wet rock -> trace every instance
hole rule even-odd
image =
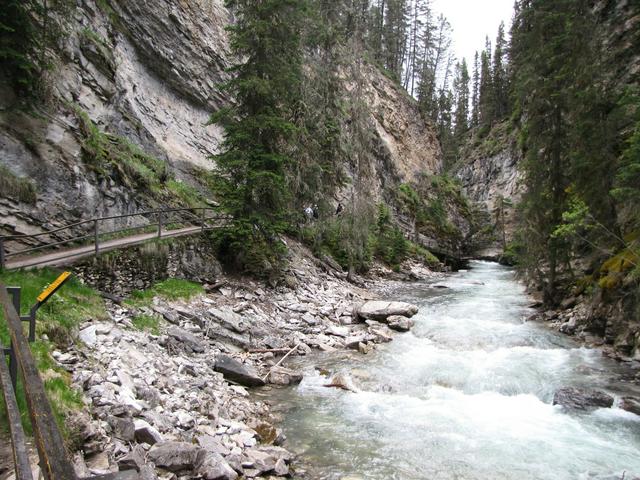
[[[271,369],[268,377],[269,383],[279,385],[292,385],[300,383],[303,379],[303,375],[299,372],[294,371],[283,367],[278,366]]]
[[[620,408],[624,410],[628,411],[637,415],[640,415],[640,398],[634,397],[623,397],[620,401]]]
[[[326,387],[338,388],[346,391],[355,392],[357,391],[351,380],[347,375],[343,373],[335,374],[331,379],[329,383],[324,385]]]
[[[366,336],[364,335],[351,335],[353,336],[346,337],[344,341],[345,343],[345,347],[349,349],[358,350],[360,344],[365,342],[366,340]]]
[[[256,371],[251,367],[242,364],[236,360],[226,355],[220,355],[216,358],[214,370],[223,374],[227,379],[249,387],[263,386],[265,383],[258,375]]]
[[[601,391],[583,389],[572,387],[566,387],[555,392],[553,400],[553,405],[561,405],[566,408],[577,410],[587,410],[593,408],[608,408],[612,406],[614,401],[613,397]]]
[[[201,353],[205,351],[205,348],[202,342],[194,335],[184,330],[177,327],[172,327],[168,329],[167,334],[195,353]]]
[[[156,466],[173,472],[177,472],[196,469],[202,462],[207,452],[196,445],[184,442],[178,442],[170,441],[157,444],[152,447],[148,454],[149,458]]]
[[[394,315],[387,318],[387,323],[389,328],[396,331],[402,332],[406,332],[410,330],[414,325],[414,321],[408,318],[402,316],[398,316]]]
[[[411,317],[418,312],[418,307],[414,305],[405,302],[373,301],[370,301],[358,306],[354,310],[354,317],[364,319],[368,319],[380,321],[385,321],[388,317],[398,315],[406,317]]]

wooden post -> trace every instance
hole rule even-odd
[[[21,321],[10,300],[4,285],[0,284],[0,302],[3,306],[5,319],[17,361],[19,371],[22,375],[26,400],[33,430],[34,442],[38,450],[41,470],[46,480],[78,480],[73,467],[67,458],[62,436],[58,428],[33,356],[26,338],[23,333]]]
[[[94,238],[95,256],[97,257],[99,253],[99,229],[98,225],[99,219],[95,219],[94,222]]]
[[[162,211],[159,211],[157,215],[158,215],[158,238],[161,238],[162,232],[162,226],[163,220]]]
[[[2,355],[0,359],[0,383],[2,390],[11,438],[12,448],[15,468],[16,480],[33,480],[30,463],[26,447],[26,437],[22,426],[20,414],[15,395],[15,385]]]
[[[205,220],[206,214],[206,208],[203,208],[202,211],[202,232],[204,232],[205,228],[205,224],[206,218]]]

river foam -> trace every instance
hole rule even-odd
[[[310,478],[337,479],[350,475],[368,479],[420,479],[493,480],[552,479],[556,480],[610,478],[633,478],[632,472],[640,472],[640,417],[616,408],[576,413],[551,404],[554,390],[566,386],[606,388],[615,366],[596,351],[577,347],[569,339],[524,320],[530,313],[522,287],[514,281],[512,271],[493,264],[477,261],[471,271],[449,277],[445,283],[450,288],[437,290],[425,285],[407,288],[404,299],[420,305],[414,332],[399,337],[379,351],[369,356],[338,355],[320,360],[324,368],[349,375],[360,391],[352,393],[325,387],[328,379],[309,365],[303,382],[295,389],[278,393],[278,401],[289,405],[283,422],[292,448],[297,449],[312,470]]]

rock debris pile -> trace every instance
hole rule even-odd
[[[188,301],[169,302],[156,298],[150,307],[135,308],[109,303],[111,322],[89,322],[79,333],[80,342],[68,352],[55,352],[55,359],[73,373],[73,381],[84,393],[91,414],[76,417],[83,452],[75,459],[79,475],[99,474],[129,469],[136,469],[144,479],[226,479],[287,476],[293,474],[289,466],[293,456],[282,446],[286,437],[275,425],[267,405],[249,395],[248,388],[274,385],[290,385],[302,381],[301,373],[286,367],[280,360],[286,355],[306,355],[315,350],[328,352],[349,347],[366,354],[380,343],[390,341],[396,331],[409,331],[417,307],[402,302],[374,301],[371,293],[345,281],[340,273],[320,266],[304,255],[299,257],[289,271],[282,286],[273,288],[249,281],[217,281],[207,294]],[[133,329],[132,318],[141,313],[163,319],[156,334]]]

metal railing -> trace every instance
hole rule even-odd
[[[0,283],[0,301],[10,338],[9,348],[0,345],[0,381],[9,425],[15,469],[15,480],[33,480],[26,442],[26,437],[22,424],[16,397],[15,378],[10,370],[15,369],[21,380],[33,433],[33,437],[38,453],[40,470],[45,480],[78,480],[73,466],[67,456],[62,436],[57,425],[32,353],[29,344],[29,339],[25,336],[15,294],[10,298],[8,289]],[[93,480],[134,480],[140,478],[136,471],[127,471],[103,476],[89,477]],[[9,355],[13,368],[8,368],[4,356]]]
[[[100,253],[101,242],[111,241],[119,235],[126,238],[123,234],[127,233],[131,235],[140,230],[151,229],[156,232],[157,238],[170,236],[181,229],[171,228],[177,224],[194,228],[198,227],[203,231],[221,226],[211,224],[212,221],[229,220],[228,216],[218,213],[214,207],[194,207],[192,208],[173,208],[157,210],[152,210],[127,214],[97,217],[77,222],[58,228],[30,235],[22,235],[0,236],[0,268],[10,268],[9,260],[14,258],[23,259],[45,250],[72,244],[76,247],[93,246],[93,251],[96,256]],[[100,227],[105,223],[126,219],[133,217],[140,217],[151,220],[147,222],[107,231]],[[8,251],[6,245],[11,242],[36,244],[25,249]],[[72,232],[81,230],[83,235],[73,236],[69,238],[57,239],[63,231]],[[69,252],[69,256],[59,255],[55,260],[61,260],[87,254],[83,252]],[[39,264],[35,262],[28,265],[33,266]],[[51,238],[55,238],[51,241],[42,240]],[[183,214],[176,219],[177,214]],[[214,211],[214,215],[207,214]],[[87,243],[88,238],[93,241]],[[111,238],[105,240],[107,236]]]

